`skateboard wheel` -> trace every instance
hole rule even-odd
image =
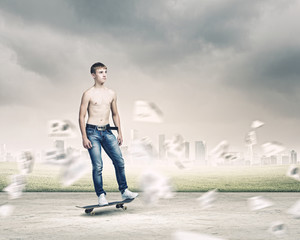
[[[90,213],[94,210],[92,209],[85,209],[85,213],[89,214]]]
[[[91,212],[90,215],[93,216],[95,215],[95,212]]]
[[[117,203],[116,208],[120,208],[122,207],[118,204]]]
[[[127,206],[123,206],[123,208],[122,208],[124,211],[127,210]]]

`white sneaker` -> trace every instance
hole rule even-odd
[[[99,206],[103,206],[108,205],[108,201],[107,201],[104,193],[102,193],[98,198],[98,200]]]
[[[127,189],[121,194],[122,196],[122,198],[123,200],[128,199],[133,199],[135,198],[140,194],[132,192]]]

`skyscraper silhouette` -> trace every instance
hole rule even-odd
[[[196,141],[195,144],[195,163],[198,164],[202,165],[206,165],[206,145],[204,141]]]
[[[165,136],[164,134],[160,134],[159,137],[159,160],[164,160],[166,156],[166,152],[165,145],[164,146],[165,142]]]
[[[291,164],[297,164],[297,152],[293,150],[291,152]]]
[[[190,148],[189,150],[190,146],[189,142],[184,142],[185,152],[185,159],[189,160],[190,156]]]

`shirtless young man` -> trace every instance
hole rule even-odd
[[[134,193],[128,190],[125,173],[124,162],[119,146],[121,145],[123,141],[120,123],[120,119],[117,108],[117,100],[116,93],[104,86],[107,78],[107,67],[99,62],[92,65],[90,71],[95,83],[92,87],[85,91],[82,96],[79,114],[79,123],[84,147],[89,151],[93,169],[92,173],[95,191],[98,198],[99,205],[107,205],[108,203],[105,197],[106,193],[103,188],[102,174],[103,164],[101,153],[101,148],[103,148],[112,161],[115,169],[115,172],[119,188],[123,199],[138,197],[138,193]],[[112,112],[112,117],[114,124],[118,129],[118,134],[117,139],[110,129],[109,121],[110,111]],[[85,116],[88,111],[88,117],[87,124],[85,124]]]

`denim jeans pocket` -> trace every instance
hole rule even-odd
[[[112,129],[107,129],[107,131],[109,134],[113,134],[111,130]]]
[[[87,135],[91,135],[94,134],[95,129],[93,128],[86,128],[86,131]]]

